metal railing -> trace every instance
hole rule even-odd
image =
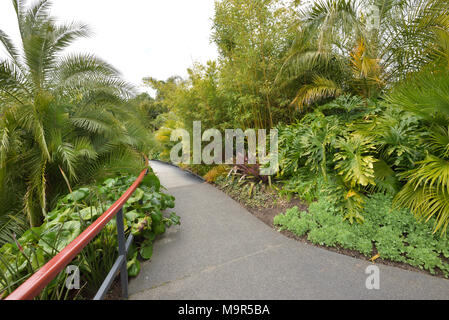
[[[142,171],[137,179],[117,201],[101,216],[94,222],[66,247],[55,256],[28,279],[4,300],[30,300],[38,296],[43,289],[86,247],[101,231],[112,218],[116,216],[117,233],[118,241],[118,257],[95,296],[94,300],[102,300],[111,286],[118,272],[120,271],[122,297],[128,299],[128,283],[127,260],[127,253],[132,243],[133,239],[132,233],[125,242],[125,236],[123,206],[138,187],[148,172],[148,167]],[[149,159],[145,158],[147,165]]]

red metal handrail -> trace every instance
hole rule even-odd
[[[128,200],[140,184],[145,176],[148,169],[144,169],[136,180],[126,192],[100,217],[94,222],[74,240],[66,247],[42,267],[4,300],[30,300],[34,298],[69,264],[90,242],[118,212]]]

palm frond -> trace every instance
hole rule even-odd
[[[22,104],[25,102],[24,98],[29,92],[25,83],[25,79],[21,75],[20,71],[12,64],[7,61],[0,61],[0,101],[2,100],[5,102],[11,101]]]
[[[446,233],[449,222],[449,195],[446,190],[438,189],[435,187],[421,186],[417,186],[412,183],[407,183],[397,195],[394,202],[396,206],[409,208],[415,215],[419,219],[427,222],[434,218],[435,219],[434,228],[434,232],[441,231],[442,235]]]
[[[431,151],[435,154],[438,154],[444,157],[449,157],[449,128],[447,127],[437,125],[432,127],[429,133],[426,144]]]
[[[291,104],[297,106],[298,110],[303,110],[305,106],[308,106],[323,99],[332,97],[336,97],[342,93],[342,89],[334,81],[319,76],[315,76],[312,83],[304,86],[298,91],[297,95]]]
[[[387,98],[390,103],[399,106],[405,110],[412,112],[426,119],[433,119],[437,113],[440,113],[449,116],[449,80],[448,73],[429,70],[424,70],[414,75],[408,80],[397,85],[392,92]]]
[[[2,43],[11,60],[13,61],[16,66],[20,66],[20,54],[18,49],[14,44],[11,39],[4,31],[0,30],[0,43]]]
[[[48,20],[49,18],[50,10],[52,3],[50,0],[39,0],[36,2],[26,11],[25,18],[29,23],[35,24],[39,24]]]
[[[87,75],[119,76],[119,72],[112,66],[106,62],[90,54],[71,54],[60,59],[56,66],[54,75],[53,75],[56,79],[55,83],[63,83],[75,77],[83,77]]]
[[[14,214],[0,216],[0,247],[6,243],[10,243],[13,241],[13,237],[15,234],[18,238],[25,232],[28,227],[27,221],[22,213],[13,215]]]

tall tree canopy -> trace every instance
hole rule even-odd
[[[9,57],[0,61],[0,189],[0,213],[4,215],[23,208],[33,226],[39,225],[53,201],[59,194],[67,192],[71,184],[84,183],[99,175],[122,168],[134,169],[142,164],[139,151],[143,149],[148,135],[135,110],[125,102],[133,93],[133,87],[121,79],[118,71],[108,63],[90,54],[64,54],[64,50],[77,39],[89,36],[89,27],[80,23],[58,24],[50,14],[51,0],[41,0],[28,7],[24,0],[12,0],[20,32],[20,43],[15,44],[7,34],[0,30],[0,41]]]

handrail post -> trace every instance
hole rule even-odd
[[[117,233],[118,243],[118,248],[119,256],[124,256],[124,261],[120,269],[121,284],[122,292],[122,296],[124,299],[128,299],[128,282],[127,261],[127,257],[124,228],[124,221],[123,206],[118,212],[116,216]]]

